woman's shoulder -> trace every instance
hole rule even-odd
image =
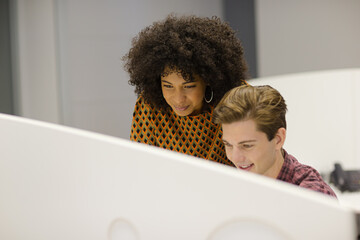
[[[155,110],[156,108],[146,101],[142,95],[140,95],[137,99],[135,105],[135,106],[140,108],[143,109],[150,109]]]
[[[192,116],[187,116],[186,118],[190,120],[188,121],[195,122],[198,124],[203,125],[207,127],[213,127],[217,128],[221,125],[215,123],[213,120],[214,107],[213,106],[209,106],[203,110],[200,114]]]
[[[164,111],[151,104],[146,101],[144,97],[140,95],[136,101],[135,106],[135,110],[133,111],[140,113],[140,114],[162,116],[171,114],[171,111]]]

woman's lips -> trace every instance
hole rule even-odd
[[[175,106],[173,107],[178,111],[184,111],[190,106],[183,106],[179,107]]]

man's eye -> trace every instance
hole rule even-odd
[[[241,145],[244,147],[242,148],[250,148],[254,145],[246,144]]]

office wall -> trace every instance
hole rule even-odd
[[[237,36],[241,41],[243,46],[244,52],[244,56],[248,65],[248,67],[250,78],[255,78],[258,76],[257,71],[257,53],[256,55],[257,48],[256,44],[255,23],[255,0],[223,0],[224,10],[224,19],[229,22],[230,26],[237,32]]]
[[[50,0],[14,0],[10,2],[10,8],[12,65],[12,72],[14,88],[14,104],[15,114],[26,117],[60,124],[61,112],[59,96],[59,91],[56,62],[57,58],[55,21],[54,16],[54,3]]]
[[[311,0],[292,1],[286,0],[256,0],[256,28],[257,42],[258,76],[261,77],[281,74],[303,72],[317,70],[323,70],[345,68],[360,67],[360,29],[359,25],[360,21],[360,1],[356,0],[319,0],[315,1]]]
[[[63,112],[63,124],[125,138],[129,138],[132,115],[136,98],[133,87],[128,84],[129,76],[124,72],[121,58],[130,48],[131,39],[142,29],[153,22],[162,19],[171,12],[193,14],[204,16],[221,15],[222,11],[221,0],[187,0],[183,1],[171,0],[145,0],[107,1],[87,0],[68,1],[58,0],[56,4],[59,47],[59,75],[62,108]]]
[[[301,162],[314,167],[322,173],[329,173],[334,168],[333,164],[337,162],[341,163],[345,169],[356,169],[360,168],[360,123],[359,119],[360,111],[360,68],[355,69],[330,70],[291,74],[279,76],[265,77],[251,80],[249,84],[256,85],[261,85],[268,84],[278,89],[285,98],[288,110],[286,115],[287,125],[287,134],[284,148]]]
[[[10,27],[9,0],[0,0],[0,112],[3,113],[13,114],[13,91],[12,86],[11,65],[10,39]]]
[[[133,87],[128,85],[128,76],[123,70],[123,63],[120,59],[130,47],[131,40],[140,30],[154,21],[162,19],[171,12],[193,14],[204,16],[222,16],[222,0],[186,0],[182,1],[170,0],[123,0],[116,1],[82,0],[71,1],[45,0],[13,0],[11,4],[13,39],[14,44],[12,52],[14,62],[13,67],[15,90],[15,114],[30,118],[57,123],[88,130],[125,138],[129,137],[131,120],[134,104],[136,100]]]
[[[134,88],[128,85],[128,76],[123,70],[121,58],[129,48],[131,40],[142,28],[156,20],[164,18],[169,12],[192,13],[203,16],[224,15],[223,0],[187,0],[183,1],[169,0],[117,0],[78,0],[74,1],[64,0],[10,0],[13,10],[14,48],[14,67],[16,114],[30,118],[59,123],[70,126],[125,138],[129,137],[131,117],[136,97],[133,92]],[[271,1],[257,0],[255,4],[256,52],[258,77],[297,72],[360,66],[360,54],[359,49],[360,31],[358,27],[359,19],[359,1],[351,0],[326,0],[312,1],[308,0],[298,1],[276,0]],[[234,14],[242,12],[234,9]]]

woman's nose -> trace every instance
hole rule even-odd
[[[186,97],[186,96],[182,90],[177,90],[174,95],[174,99],[176,103],[181,103],[185,101]]]

